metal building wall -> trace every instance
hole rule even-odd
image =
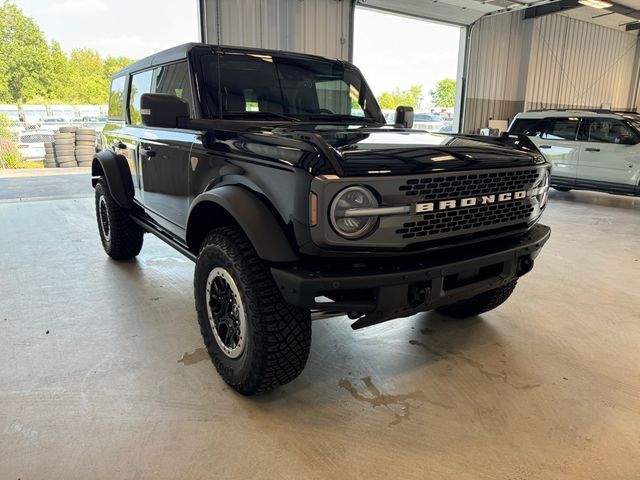
[[[351,53],[351,24],[353,6],[351,0],[201,0],[204,16],[202,20],[205,36],[204,41],[216,44],[276,49],[301,52],[348,60]]]
[[[469,56],[463,119],[463,131],[475,133],[478,128],[488,127],[488,118],[501,119],[512,118],[515,113],[523,110],[525,102],[526,81],[528,65],[528,57],[522,54],[530,49],[532,23],[521,21],[521,11],[507,14],[485,17],[471,27],[471,38]]]
[[[638,42],[637,35],[585,22],[561,15],[551,15],[534,19],[529,72],[525,108],[601,108],[604,103],[614,109],[630,109],[635,105],[634,92],[637,80],[636,53]]]
[[[463,130],[469,133],[488,126],[488,119],[510,119],[520,111],[537,108],[601,108],[604,103],[615,109],[634,109],[638,104],[638,36],[571,18],[564,15],[549,15],[530,20],[521,20],[522,12],[484,17],[473,27],[472,34]]]

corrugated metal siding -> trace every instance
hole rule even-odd
[[[479,128],[486,127],[490,118],[499,119],[510,118],[523,108],[526,72],[529,64],[522,59],[522,52],[529,49],[531,33],[531,23],[521,21],[521,12],[485,17],[473,27],[470,48],[470,61],[467,79],[463,132],[474,132]]]
[[[333,58],[348,59],[350,52],[350,26],[352,3],[348,0],[205,0],[205,16],[207,25],[207,39],[208,43],[284,50],[315,54]],[[221,29],[218,33],[218,23]]]
[[[638,39],[636,35],[585,22],[561,15],[551,15],[534,19],[533,24],[533,34],[525,108],[599,108],[603,104],[609,104],[615,109],[632,108],[634,103],[633,94],[637,78],[635,61]]]
[[[549,15],[531,20],[521,20],[521,12],[482,18],[475,26],[472,35],[463,131],[472,132],[487,126],[489,118],[509,119],[522,110],[538,108],[599,108],[604,104],[610,104],[613,109],[631,109],[638,106],[636,87],[638,80],[638,36],[560,15]]]

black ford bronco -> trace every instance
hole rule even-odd
[[[106,254],[117,260],[131,259],[141,251],[144,232],[152,233],[196,263],[194,285],[199,326],[213,363],[226,382],[245,395],[263,392],[295,379],[304,368],[310,349],[312,319],[346,314],[358,328],[432,309],[457,317],[472,316],[497,307],[512,294],[518,278],[532,269],[533,261],[550,235],[549,228],[538,223],[548,197],[549,165],[525,136],[484,137],[434,134],[412,130],[412,109],[398,107],[395,125],[387,125],[376,101],[360,71],[347,62],[300,54],[189,43],[151,56],[120,71],[112,78],[108,122],[103,131],[103,150],[94,156],[92,172],[98,228]]]

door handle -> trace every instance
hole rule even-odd
[[[156,152],[149,147],[142,147],[141,149],[141,153],[145,154],[143,155],[149,158],[155,157],[156,153]]]
[[[540,145],[539,148],[544,149],[548,149],[553,148],[549,145]]]
[[[598,148],[586,148],[585,151],[594,152],[600,152],[600,149]]]

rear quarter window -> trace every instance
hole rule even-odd
[[[108,116],[109,119],[118,120],[124,120],[125,104],[125,89],[126,77],[122,76],[112,80],[110,93],[109,97]]]

